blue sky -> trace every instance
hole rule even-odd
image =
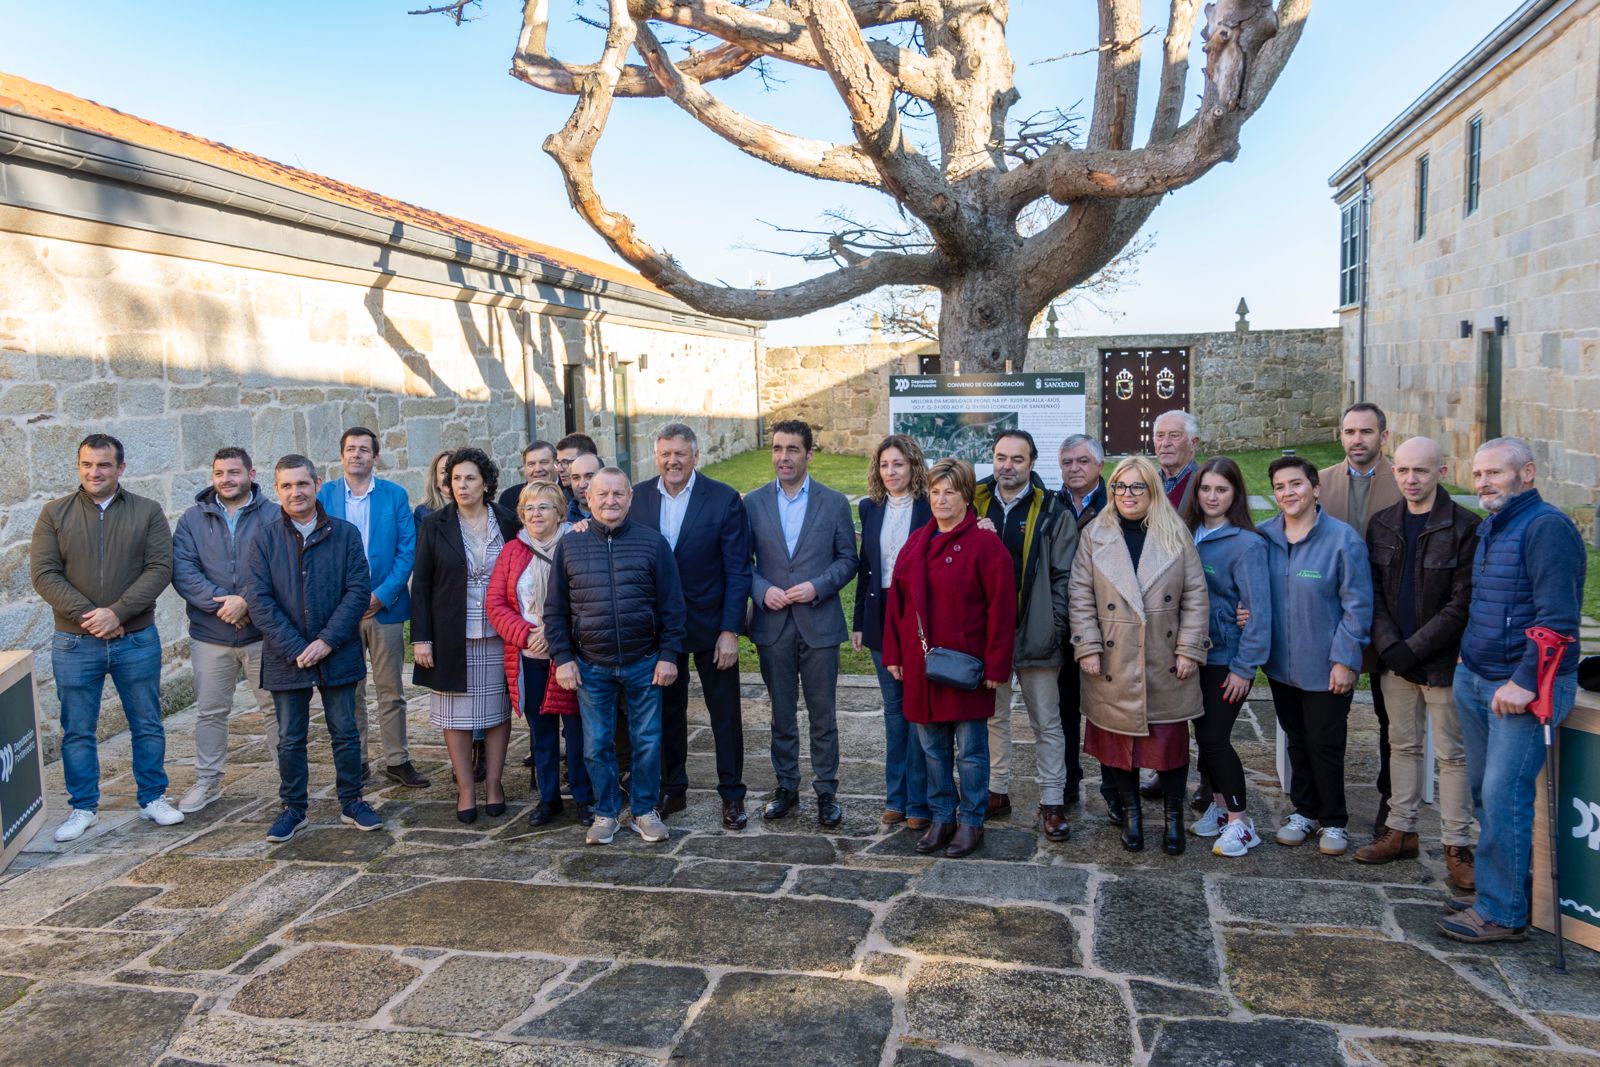
[[[485,0],[482,20],[457,28],[441,17],[407,17],[423,0],[304,0],[136,3],[81,0],[51,5],[0,0],[0,68],[134,114],[474,221],[595,256],[616,259],[568,206],[559,175],[539,144],[565,121],[572,102],[527,87],[506,74],[516,37],[521,0]],[[1516,7],[1509,0],[1319,0],[1295,55],[1264,108],[1246,125],[1240,157],[1169,197],[1146,226],[1156,239],[1132,286],[1111,301],[1112,317],[1085,310],[1064,325],[1073,333],[1148,333],[1227,329],[1242,295],[1258,328],[1332,324],[1339,221],[1326,184],[1329,174]],[[784,242],[763,223],[811,227],[831,207],[883,214],[885,201],[868,192],[800,178],[747,158],[662,101],[619,101],[597,156],[597,181],[610,206],[629,212],[646,237],[700,275],[741,285],[760,278],[775,286],[806,277],[814,266],[757,252]],[[1013,115],[1092,101],[1094,58],[1035,61],[1095,44],[1094,5],[1087,0],[1012,0],[1010,34],[1023,99]],[[723,98],[773,123],[815,136],[847,140],[848,124],[832,86],[815,73],[784,66],[785,85],[765,93],[747,76],[715,86]],[[863,339],[859,316],[843,309],[769,325],[769,343],[826,343]],[[564,21],[572,0],[554,0],[553,43],[565,57],[586,62],[598,56],[599,36]],[[1140,129],[1146,126],[1159,56],[1160,32],[1147,40]],[[1147,0],[1144,25],[1165,27],[1166,0]]]

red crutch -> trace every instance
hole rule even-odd
[[[1524,633],[1536,646],[1538,653],[1535,697],[1528,709],[1543,726],[1546,755],[1547,814],[1550,831],[1550,861],[1553,925],[1556,947],[1555,970],[1565,973],[1566,969],[1561,923],[1558,852],[1560,841],[1557,794],[1557,774],[1556,763],[1558,752],[1553,724],[1554,711],[1553,688],[1560,664],[1567,646],[1575,644],[1575,638],[1563,635],[1544,627],[1530,627]]]

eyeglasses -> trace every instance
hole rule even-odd
[[[555,512],[559,510],[555,505],[547,503],[525,505],[522,509],[524,513],[546,513]]]
[[[555,467],[563,469],[570,467],[574,460],[558,459],[555,462]]]
[[[1149,492],[1149,486],[1142,482],[1127,483],[1119,482],[1113,482],[1109,487],[1111,494],[1115,496],[1127,495],[1132,496],[1141,496]]]

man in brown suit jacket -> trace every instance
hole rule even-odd
[[[1364,539],[1370,516],[1403,501],[1389,461],[1382,452],[1389,436],[1384,411],[1373,403],[1359,402],[1346,409],[1341,418],[1339,441],[1345,452],[1344,460],[1319,471],[1320,502],[1324,512],[1352,526]],[[1387,818],[1391,791],[1389,725],[1387,711],[1377,676],[1381,667],[1372,647],[1365,651],[1363,670],[1371,676],[1373,705],[1380,732],[1380,768],[1376,784],[1380,799],[1373,834],[1382,834]]]

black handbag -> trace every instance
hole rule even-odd
[[[932,683],[960,690],[971,691],[977,690],[984,682],[984,664],[979,658],[961,651],[939,647],[928,647],[919,613],[917,619],[919,640],[925,661],[925,677]]]

